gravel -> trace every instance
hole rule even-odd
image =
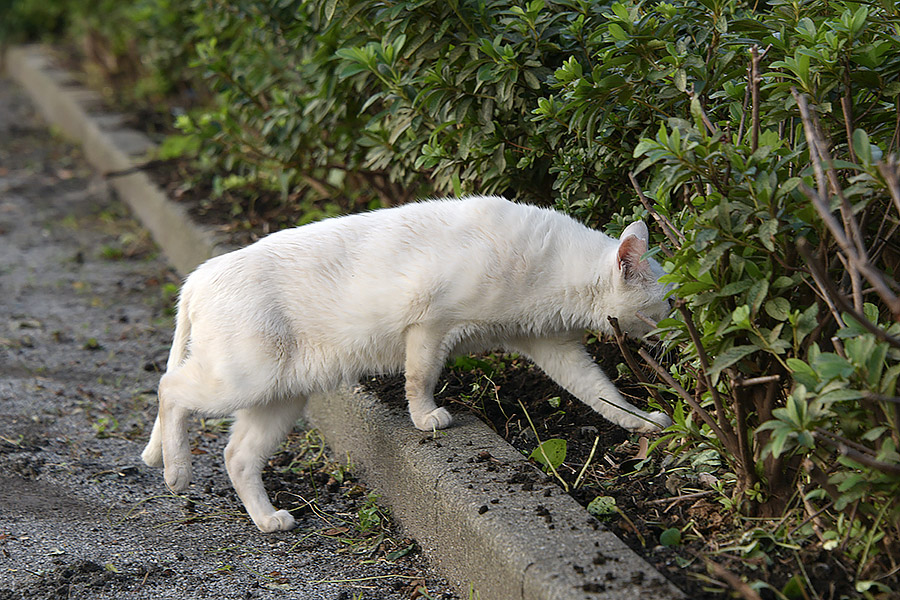
[[[155,415],[155,389],[171,338],[171,302],[179,281],[152,243],[74,147],[50,133],[36,117],[28,100],[9,80],[0,78],[0,587],[0,598],[302,598],[306,599],[413,598],[423,586],[431,598],[456,598],[418,551],[387,561],[387,549],[416,547],[391,524],[375,539],[347,541],[360,510],[367,506],[365,481],[323,482],[328,476],[267,470],[267,485],[278,492],[277,504],[294,509],[300,526],[294,531],[263,535],[254,528],[232,490],[220,456],[227,433],[221,421],[193,421],[195,481],[189,492],[178,497],[167,492],[160,471],[145,466],[138,458]],[[294,443],[307,439],[299,429]],[[297,448],[287,446],[282,459]]]

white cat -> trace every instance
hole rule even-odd
[[[236,491],[257,527],[264,532],[293,528],[293,516],[271,505],[261,481],[261,468],[295,423],[309,394],[356,381],[362,374],[404,371],[410,415],[417,429],[430,430],[449,427],[452,415],[435,405],[432,393],[447,358],[452,354],[503,348],[526,355],[559,384],[612,422],[634,431],[653,431],[672,423],[663,412],[646,413],[629,404],[581,346],[586,327],[610,333],[607,316],[616,316],[623,330],[638,336],[651,329],[634,315],[638,310],[657,320],[670,311],[665,289],[657,280],[664,272],[654,260],[640,260],[648,247],[648,230],[641,221],[629,225],[617,241],[558,212],[492,197],[473,197],[459,200],[437,200],[331,219],[275,233],[245,248],[208,260],[188,277],[181,291],[172,349],[159,388],[159,413],[142,457],[149,466],[165,466],[165,482],[174,491],[186,490],[192,475],[186,420],[191,412],[235,416],[231,439],[225,451],[226,467]]]

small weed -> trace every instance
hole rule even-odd
[[[367,495],[362,507],[358,511],[357,515],[358,521],[356,527],[360,534],[366,536],[382,526],[383,520],[383,515],[380,508],[377,503],[378,498],[376,494],[372,493]]]
[[[539,444],[530,454],[529,459],[534,460],[543,466],[545,472],[549,472],[553,469],[559,469],[565,460],[567,449],[567,442],[563,439],[549,439]]]
[[[173,283],[165,283],[160,287],[162,303],[164,307],[162,312],[167,316],[175,316],[179,289],[180,289],[178,285]]]
[[[20,433],[15,440],[4,436],[0,434],[0,442],[15,446],[19,448],[23,447],[24,436]]]
[[[100,254],[103,259],[111,261],[118,261],[124,259],[124,252],[122,248],[112,245],[105,245],[100,249]]]
[[[103,349],[103,346],[99,343],[97,339],[93,337],[91,337],[84,342],[83,347],[85,350],[94,351],[98,351]]]
[[[92,424],[96,437],[102,439],[112,437],[116,434],[119,424],[116,418],[112,416],[101,416]]]

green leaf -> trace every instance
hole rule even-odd
[[[750,308],[751,315],[754,316],[758,313],[768,292],[769,284],[768,280],[764,279],[760,279],[755,282],[748,292],[747,297],[747,301]]]
[[[608,23],[608,30],[611,36],[615,39],[622,41],[628,40],[628,36],[622,27],[616,23]]]
[[[786,321],[789,316],[791,307],[789,301],[781,296],[770,300],[765,303],[765,310],[767,314],[777,321]]]
[[[599,518],[607,517],[617,512],[616,499],[611,496],[598,496],[588,504],[587,511],[592,515]]]
[[[672,527],[665,530],[660,534],[659,539],[661,545],[668,547],[678,546],[681,542],[681,532],[679,528]]]
[[[854,130],[852,137],[852,142],[853,148],[858,160],[864,165],[868,165],[872,164],[872,155],[871,146],[868,135],[863,129],[858,128]]]
[[[733,365],[759,349],[756,345],[742,345],[735,346],[717,356],[710,367],[708,375],[715,381],[722,370]]]
[[[325,7],[325,17],[327,21],[331,21],[333,18],[337,4],[337,0],[327,0]]]
[[[818,305],[812,304],[800,314],[795,325],[795,336],[798,344],[802,342],[809,334],[813,332],[818,325]]]
[[[774,251],[775,248],[774,243],[774,237],[778,229],[779,224],[778,219],[770,219],[763,222],[760,226],[758,231],[759,239],[769,251]]]
[[[673,82],[676,89],[683,92],[687,89],[687,75],[684,69],[679,68],[675,70],[673,77]]]
[[[802,600],[808,598],[803,582],[803,578],[798,574],[795,574],[785,585],[781,593],[789,600]]]
[[[567,442],[563,439],[550,439],[543,442],[533,451],[529,457],[545,467],[545,470],[549,471],[552,464],[553,469],[559,468],[565,460],[567,449]]]
[[[839,378],[847,378],[854,373],[855,368],[852,364],[842,357],[834,353],[828,352],[821,352],[813,361],[811,365],[823,381],[828,381]]]
[[[617,2],[612,5],[612,10],[616,17],[620,20],[624,22],[631,22],[631,18],[625,5]]]
[[[732,313],[731,318],[733,323],[740,328],[745,329],[749,329],[751,326],[749,319],[750,309],[747,305],[739,305]]]
[[[732,242],[725,242],[715,246],[712,250],[705,254],[699,261],[700,269],[698,275],[701,275],[709,271],[712,267],[716,265],[721,256],[735,244]]]

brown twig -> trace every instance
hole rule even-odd
[[[792,93],[797,103],[809,149],[810,158],[817,180],[818,192],[813,199],[820,214],[823,210],[830,215],[831,211],[825,192],[825,179],[829,182],[832,192],[838,197],[844,227],[836,233],[835,228],[828,225],[843,251],[852,250],[847,256],[855,263],[867,262],[866,252],[858,222],[853,216],[853,209],[844,195],[827,148],[821,137],[817,120],[814,113],[810,110],[806,97],[792,88]],[[837,223],[832,216],[828,221]],[[858,264],[854,266],[863,271]]]
[[[667,504],[671,503],[674,504],[682,501],[705,497],[717,492],[714,490],[706,490],[699,492],[692,493],[666,498],[661,498],[647,501],[643,504],[653,505],[660,504]]]
[[[643,205],[651,215],[660,225],[664,233],[669,240],[676,248],[680,248],[685,239],[684,235],[664,216],[654,209],[651,203],[641,189],[632,172],[629,172],[628,176],[633,187],[638,195],[639,199]],[[664,252],[671,257],[672,253],[667,248],[663,247]]]
[[[900,404],[900,397],[887,396],[868,392],[864,392],[864,397],[869,400],[877,402],[883,402],[896,403]]]
[[[781,381],[781,375],[776,374],[775,375],[771,375],[737,380],[733,382],[736,386],[747,387]]]
[[[729,425],[723,403],[718,391],[708,374],[711,363],[704,347],[699,333],[693,321],[693,316],[682,298],[675,302],[676,307],[682,315],[691,338],[696,348],[700,360],[702,380],[711,394],[716,412],[716,418],[721,429],[729,433],[729,440],[733,446],[737,446],[737,442]]]
[[[829,291],[834,286],[829,286],[830,281],[825,277],[823,268],[813,268],[812,263],[819,264],[814,258],[806,238],[799,238],[796,244],[800,253],[810,266],[810,270],[815,286],[813,289],[828,307],[836,323],[843,328],[845,325],[843,319]]]
[[[734,395],[734,401],[733,405],[734,409],[736,422],[734,430],[740,459],[745,471],[745,475],[751,478],[755,477],[753,454],[750,441],[747,434],[748,428],[748,413],[747,406],[750,402],[748,396],[749,389],[739,383],[740,376],[736,377],[732,377],[732,387]]]
[[[834,238],[847,261],[851,277],[862,275],[872,286],[891,311],[894,319],[900,321],[900,299],[893,292],[881,273],[870,263],[862,244],[858,224],[846,199],[841,192],[829,159],[823,145],[819,140],[817,130],[811,117],[805,97],[793,90],[802,118],[809,148],[810,158],[817,179],[818,191],[813,191],[807,186],[801,186],[801,190],[811,201],[823,222]],[[828,201],[824,194],[826,173],[822,165],[824,161],[828,166],[828,177],[833,189],[841,199],[841,209],[844,225],[843,227],[832,214]],[[855,297],[856,310],[861,309],[861,298]]]
[[[879,162],[877,166],[880,173],[884,179],[887,185],[887,189],[899,214],[900,212],[900,182],[898,182],[898,171],[900,167],[896,156],[892,155],[885,161]]]
[[[625,337],[619,326],[618,321],[615,317],[607,317],[613,329],[615,338],[621,352],[629,367],[638,379],[649,391],[659,405],[671,417],[674,413],[672,406],[663,397],[659,391],[651,382],[635,359],[625,342]]]
[[[699,106],[699,109],[701,120],[708,130],[713,136],[720,135],[721,133],[713,124],[707,115],[705,111],[702,106]],[[688,98],[692,100],[696,97],[692,88],[691,90],[687,91]]]
[[[658,322],[654,321],[641,311],[635,311],[635,317],[654,329],[658,328]]]
[[[841,103],[842,111],[844,116],[845,130],[850,158],[853,163],[857,162],[857,158],[853,146],[852,135],[853,131],[852,114],[852,101],[849,95],[849,88],[847,88],[845,96],[841,97]]]
[[[759,112],[760,108],[759,93],[759,84],[761,80],[759,74],[759,64],[760,58],[758,46],[754,44],[750,49],[751,57],[750,79],[751,99],[751,152],[755,152],[758,148],[758,142],[760,127],[760,121]]]
[[[728,437],[708,412],[664,369],[643,349],[640,349],[638,353],[657,374],[688,404],[709,427],[716,436],[727,446],[733,437]],[[736,443],[729,447],[731,454],[736,455]]]
[[[713,561],[706,556],[701,556],[709,571],[715,576],[725,580],[725,581],[733,590],[738,592],[745,600],[762,600],[761,596],[748,584],[741,579],[736,575],[717,563]]]
[[[805,238],[799,238],[796,243],[798,250],[806,262],[817,283],[822,286],[822,291],[827,302],[835,304],[833,311],[841,326],[845,324],[837,311],[839,309],[847,313],[863,327],[872,333],[879,339],[888,343],[896,348],[900,348],[900,339],[889,334],[883,329],[874,324],[865,316],[861,314],[852,307],[835,287],[816,259],[812,255],[809,244]]]
[[[792,533],[801,527],[804,523],[812,522],[814,532],[821,542],[825,541],[823,534],[824,527],[819,516],[834,503],[829,503],[824,507],[816,511],[804,492],[802,484],[799,481],[796,483],[798,495],[807,513],[808,517],[801,524],[790,531]]]
[[[815,430],[817,434],[825,436],[837,443],[843,443],[849,447],[872,456],[875,456],[875,452],[871,449],[863,445],[843,437],[827,430],[821,427],[816,427]]]
[[[878,460],[869,454],[853,448],[845,442],[850,440],[839,441],[832,439],[833,435],[821,435],[817,430],[815,438],[835,448],[843,455],[858,463],[862,464],[892,476],[900,476],[900,466]]]
[[[792,93],[797,103],[803,125],[809,151],[809,157],[817,179],[817,194],[810,194],[809,187],[803,186],[802,190],[810,199],[819,214],[843,251],[847,262],[847,272],[851,280],[855,308],[861,311],[863,304],[860,274],[868,263],[867,257],[858,223],[853,215],[853,210],[846,198],[833,166],[827,147],[820,134],[820,128],[814,113],[810,110],[806,97],[792,88]],[[843,227],[839,225],[837,221],[831,214],[831,209],[825,191],[827,181],[832,191],[838,198]]]

